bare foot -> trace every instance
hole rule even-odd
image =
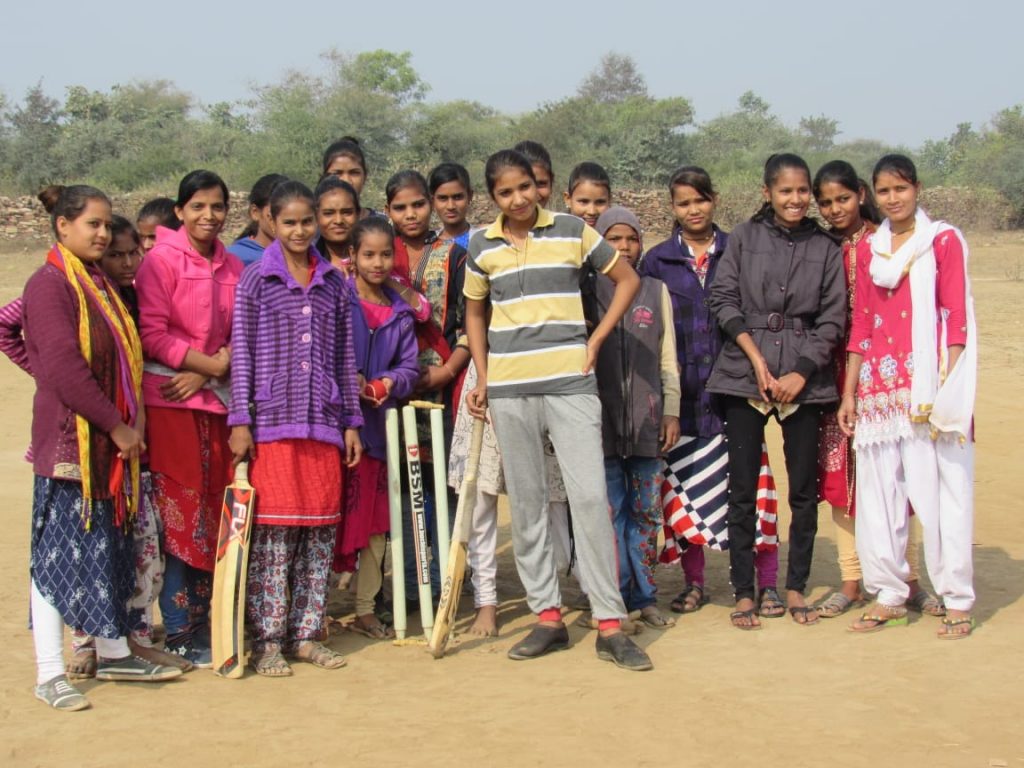
[[[175,667],[180,669],[184,672],[190,671],[195,667],[192,663],[182,656],[164,651],[151,646],[144,646],[137,643],[133,639],[129,638],[129,647],[133,655],[137,656],[151,662],[162,665]]]
[[[93,645],[85,645],[76,650],[67,665],[66,673],[69,680],[82,680],[94,678],[96,674],[97,665],[96,652]]]
[[[484,605],[478,609],[473,623],[467,631],[468,634],[478,637],[496,637],[498,634],[498,630],[496,618],[497,612],[497,606],[493,605]]]

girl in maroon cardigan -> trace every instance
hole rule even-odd
[[[33,406],[34,489],[31,562],[31,610],[37,661],[36,697],[56,709],[71,711],[89,707],[87,699],[68,682],[62,657],[64,624],[95,637],[98,657],[97,680],[161,681],[180,675],[182,671],[135,657],[129,651],[127,603],[135,584],[129,532],[140,503],[140,455],[146,449],[143,440],[145,417],[141,393],[142,354],[140,341],[129,313],[116,289],[96,266],[111,241],[111,206],[105,194],[89,186],[51,187],[39,197],[50,212],[57,241],[44,264],[28,281],[24,295],[24,327],[28,362],[38,384]]]

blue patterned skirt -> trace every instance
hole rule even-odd
[[[133,593],[135,582],[131,534],[114,525],[112,501],[93,502],[90,530],[86,531],[82,517],[82,495],[80,482],[52,479],[36,475],[34,483],[30,570],[31,576],[44,598],[59,611],[66,625],[94,636],[110,639],[128,635],[128,601]]]

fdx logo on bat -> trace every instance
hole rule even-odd
[[[240,546],[245,546],[246,540],[247,524],[250,512],[250,503],[252,490],[233,489],[230,508],[226,502],[222,510],[222,522],[218,544],[218,557],[223,557],[230,543],[236,543]]]

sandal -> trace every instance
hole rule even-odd
[[[97,657],[94,645],[86,645],[75,651],[72,656],[67,665],[66,674],[68,680],[82,680],[91,679],[96,676],[97,668]]]
[[[351,624],[345,625],[345,628],[362,636],[375,640],[380,640],[391,639],[395,637],[395,633],[393,629],[384,625],[375,615],[371,615],[372,623],[363,623],[358,616]]]
[[[818,623],[819,619],[815,609],[809,606],[791,606],[788,610],[794,622],[802,626],[810,626]],[[798,619],[797,616],[802,616],[803,620]],[[813,612],[813,619],[809,616]]]
[[[664,617],[658,610],[656,606],[651,605],[642,609],[640,613],[639,620],[644,624],[653,629],[662,630],[674,627],[677,622],[673,619],[668,617]]]
[[[942,617],[946,615],[946,609],[944,604],[941,600],[924,589],[920,589],[906,601],[906,605],[908,609],[919,613],[937,617]]]
[[[952,640],[966,639],[972,634],[977,625],[974,617],[970,616],[956,618],[949,618],[947,617],[942,619],[942,628],[938,631],[937,635],[939,639]],[[967,626],[966,631],[961,631],[956,628]]]
[[[298,643],[291,654],[296,660],[306,662],[323,669],[337,669],[345,666],[347,662],[344,656],[318,641],[309,640]]]
[[[777,618],[785,615],[786,609],[776,588],[772,587],[767,587],[760,590],[757,608],[758,615],[763,618]]]
[[[293,675],[293,671],[282,654],[279,645],[269,645],[261,652],[254,651],[250,658],[250,664],[256,673],[262,676],[273,677],[287,677]]]
[[[879,631],[886,628],[898,626],[907,626],[909,622],[906,607],[902,606],[895,607],[876,604],[873,611],[866,612],[847,628],[849,632],[860,633],[870,633]]]
[[[829,595],[825,600],[818,604],[816,608],[819,618],[829,619],[837,617],[844,614],[853,606],[855,601],[852,600],[840,591],[836,591]]]
[[[756,616],[756,610],[752,609],[733,611],[730,615],[730,620],[733,626],[741,630],[748,631],[753,631],[760,630],[763,626],[759,623],[754,623]],[[742,619],[749,623],[737,623]]]
[[[675,613],[683,614],[696,612],[710,601],[710,596],[706,592],[703,586],[698,584],[688,584],[682,592],[670,603],[670,610]]]

